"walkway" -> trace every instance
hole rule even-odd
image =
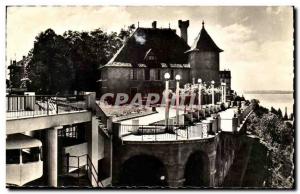
[[[157,107],[156,109],[158,113],[153,114],[137,118],[139,119],[139,125],[146,125],[153,124],[153,123],[161,121],[165,119],[165,107]],[[176,110],[174,109],[170,109],[169,114],[169,118],[176,117]],[[121,122],[121,124],[126,125],[132,125],[132,120],[134,119],[129,119]],[[179,113],[179,115],[183,115],[184,113],[184,111],[180,110]]]
[[[132,125],[132,119],[121,121],[121,135],[126,135],[122,137],[122,141],[174,141],[200,139],[207,139],[212,138],[216,135],[208,135],[206,131],[202,130],[201,125],[189,126],[185,129],[177,130],[175,134],[168,133],[152,134],[136,135],[130,133],[133,129],[129,126]],[[235,106],[219,113],[221,118],[221,127],[222,131],[231,132],[233,131],[232,123],[232,119],[237,109]],[[139,117],[139,125],[148,125],[160,121],[164,120],[165,114],[164,107],[157,108],[158,113],[142,117]],[[171,108],[170,113],[170,118],[176,116],[176,110]],[[181,110],[179,113],[181,115],[185,113]],[[122,124],[123,126],[125,128],[122,128]]]

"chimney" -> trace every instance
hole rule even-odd
[[[156,29],[157,23],[157,21],[153,21],[152,24],[152,28],[155,29]]]
[[[182,38],[184,39],[187,44],[188,42],[188,38],[187,29],[189,26],[189,20],[184,21],[180,20],[178,22],[179,29],[180,27],[181,34],[181,38]]]

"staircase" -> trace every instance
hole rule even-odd
[[[60,186],[63,187],[92,187],[94,186],[90,183],[92,182],[96,182],[96,186],[94,187],[104,187],[102,183],[99,179],[98,173],[95,167],[90,158],[86,153],[85,155],[79,156],[72,156],[68,155],[67,154],[66,159],[68,162],[70,158],[75,158],[77,161],[77,165],[72,166],[67,163],[68,164],[63,167],[65,167],[67,172],[64,174],[60,176],[61,181],[60,182]],[[83,164],[80,163],[83,163],[79,161],[87,161]]]
[[[110,138],[111,137],[111,133],[110,132],[106,126],[106,125],[101,122],[101,118],[98,117],[97,120],[98,118],[98,129],[100,133],[104,134],[104,136],[107,136],[105,137]]]

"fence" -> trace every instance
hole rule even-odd
[[[31,95],[33,96],[25,95],[11,95],[6,97],[7,102],[6,106],[7,118],[14,118],[34,116],[51,115],[58,114],[58,113],[74,111],[85,110],[87,109],[87,107],[84,95],[70,96],[61,96],[39,95]]]
[[[145,141],[160,141],[185,140],[197,138],[206,138],[208,137],[208,133],[207,128],[203,127],[204,126],[200,123],[197,124],[188,126],[186,125],[167,125],[169,126],[161,125],[121,125],[120,128],[120,135],[121,139],[126,140],[136,140],[138,137],[138,140]]]

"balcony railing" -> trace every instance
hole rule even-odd
[[[120,136],[122,140],[129,141],[167,141],[182,140],[197,139],[208,138],[210,134],[213,134],[211,128],[204,127],[204,125],[200,123],[193,125],[186,126],[188,125],[168,125],[167,127],[163,125],[120,125]]]
[[[39,95],[10,95],[6,97],[6,109],[7,119],[25,117],[31,117],[49,115],[53,115],[61,113],[72,112],[76,111],[87,110],[87,106],[86,101],[84,95],[68,96],[61,96]]]

